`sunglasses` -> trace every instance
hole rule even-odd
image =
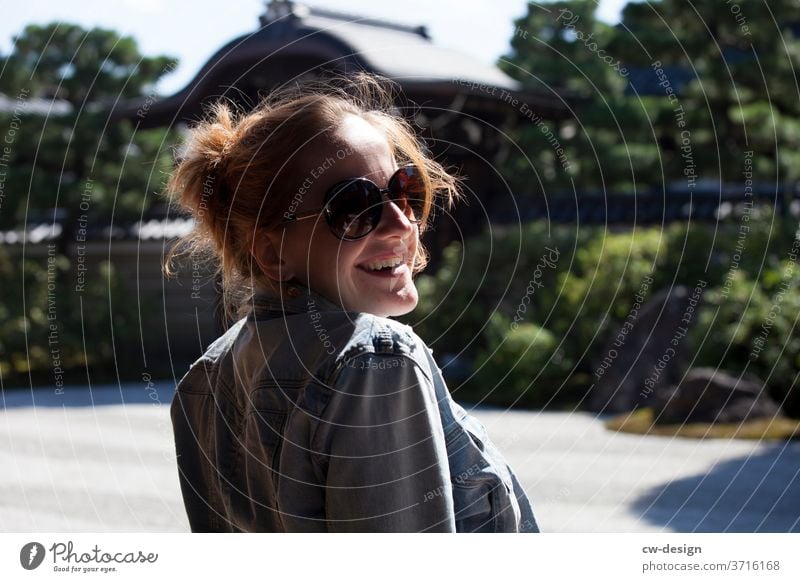
[[[424,210],[426,195],[425,185],[417,166],[407,165],[397,170],[389,180],[387,187],[383,189],[367,178],[351,178],[334,184],[326,194],[323,207],[315,210],[290,215],[281,225],[317,216],[322,212],[332,233],[341,240],[357,240],[366,236],[375,229],[380,222],[385,201],[394,202],[412,223],[419,225]]]

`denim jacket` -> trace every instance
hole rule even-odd
[[[304,286],[296,285],[294,297],[257,294],[253,300],[253,311],[213,342],[179,382],[171,408],[181,489],[192,532],[318,532],[323,531],[462,532],[538,532],[530,503],[513,471],[489,439],[483,426],[452,400],[430,350],[408,325],[371,314],[347,311]]]

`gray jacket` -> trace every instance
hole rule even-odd
[[[431,532],[534,532],[539,531],[528,499],[513,472],[488,437],[484,427],[452,400],[430,350],[407,324],[365,313],[347,312],[307,287],[297,286],[300,295],[281,299],[257,294],[251,312],[210,345],[180,381],[171,408],[181,488],[192,531],[214,532],[251,531],[284,532],[354,531]]]

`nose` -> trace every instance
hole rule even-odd
[[[391,201],[385,193],[384,200],[381,214],[381,218],[375,230],[376,234],[384,236],[398,236],[405,237],[412,233],[416,225],[395,202]]]

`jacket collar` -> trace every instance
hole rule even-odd
[[[299,283],[292,283],[281,287],[279,296],[260,290],[255,292],[252,299],[253,307],[252,315],[263,319],[277,316],[304,313],[311,311],[343,311],[342,307],[322,295]]]

